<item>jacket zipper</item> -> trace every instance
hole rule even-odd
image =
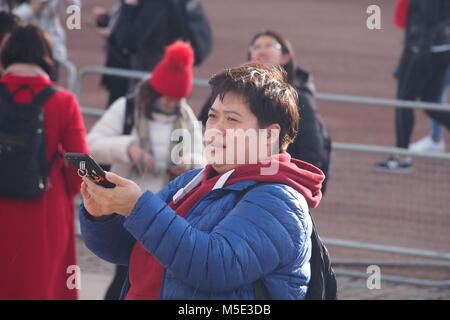
[[[194,205],[185,216],[184,219],[186,219],[189,215],[198,205],[201,201],[205,199],[205,197],[209,195],[216,190],[212,190],[197,201]],[[166,269],[164,268],[163,272],[163,276],[161,285],[160,294],[160,300],[162,299],[164,290],[164,285],[166,278]],[[222,189],[217,189],[220,190]],[[240,191],[242,191],[241,189]]]
[[[162,300],[164,290],[164,286],[166,279],[166,268],[164,268],[162,278],[163,276],[162,280],[160,292],[160,300]],[[207,194],[198,200],[185,216],[184,219],[186,219],[193,210],[198,204],[202,200],[208,195],[210,194],[208,192]]]

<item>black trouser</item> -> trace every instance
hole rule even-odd
[[[419,99],[424,102],[440,102],[440,97],[444,83],[445,73],[450,61],[450,51],[435,53],[430,53],[429,57],[420,57],[409,50],[405,49],[402,56],[397,75],[398,79],[397,99],[406,100],[414,100]],[[400,148],[408,148],[414,124],[414,111],[410,108],[397,108],[395,112],[396,146]],[[450,112],[425,110],[429,116],[446,127],[450,130]]]
[[[113,279],[105,295],[105,300],[119,300],[120,295],[123,284],[127,277],[128,273],[128,266],[116,265],[115,274]]]

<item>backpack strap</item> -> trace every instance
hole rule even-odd
[[[265,285],[262,278],[260,278],[253,283],[254,294],[256,300],[272,300],[266,286]],[[269,182],[258,182],[243,190],[238,196],[233,207],[235,207],[239,201],[243,198],[246,193],[255,188],[262,185],[273,184]],[[311,214],[310,215],[312,223],[312,232],[311,237],[312,241],[318,237],[315,231],[314,221]],[[306,200],[302,195],[299,199],[303,208],[308,208]]]
[[[12,97],[14,98],[14,97],[20,90],[27,89],[31,92],[33,97],[35,97],[35,92],[31,85],[26,83],[18,86],[11,94]]]
[[[0,97],[8,101],[13,101],[14,96],[16,95],[18,91],[25,89],[29,89],[33,95],[32,104],[42,105],[55,93],[59,90],[57,87],[50,85],[46,87],[37,94],[36,94],[31,85],[25,84],[19,86],[11,93],[5,83],[0,83]]]
[[[134,111],[135,105],[134,100],[134,96],[130,95],[126,97],[126,105],[124,121],[123,132],[124,135],[128,135],[131,133],[134,123]]]
[[[0,96],[1,100],[12,101],[12,97],[11,93],[8,88],[6,84],[4,83],[0,83]]]
[[[238,203],[245,195],[246,194],[253,189],[259,186],[270,184],[272,184],[273,183],[269,182],[258,181],[258,182],[246,188],[242,191],[241,192],[236,199],[233,207],[235,207]]]
[[[31,103],[37,105],[43,106],[44,103],[60,89],[54,86],[50,85],[40,91],[38,94],[34,95],[34,97]]]

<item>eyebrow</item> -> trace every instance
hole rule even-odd
[[[241,114],[236,111],[230,110],[225,110],[224,113],[228,113],[235,114],[241,117],[244,117]],[[210,111],[217,112],[218,112],[217,110],[212,107],[210,107]]]

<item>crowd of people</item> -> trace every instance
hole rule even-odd
[[[83,238],[87,247],[99,257],[116,265],[116,273],[104,299],[254,299],[258,297],[256,284],[261,285],[269,299],[307,299],[309,292],[333,288],[333,273],[317,289],[315,279],[317,272],[315,228],[310,211],[318,206],[325,192],[330,171],[331,139],[316,108],[313,76],[297,64],[291,42],[279,32],[271,30],[256,33],[249,41],[247,60],[241,65],[219,70],[209,81],[211,91],[197,118],[188,103],[193,83],[193,67],[203,61],[212,49],[211,28],[199,1],[123,0],[111,8],[94,7],[92,17],[97,33],[105,42],[105,66],[151,72],[151,77],[139,82],[105,75],[101,80],[109,95],[105,113],[87,133],[77,99],[72,93],[58,86],[60,60],[67,56],[65,35],[60,23],[58,10],[65,5],[82,5],[79,0],[17,1],[0,2],[0,171],[15,182],[0,182],[0,244],[1,262],[0,299],[77,299],[77,292],[67,285],[67,268],[76,264],[74,222],[74,196],[81,192],[83,200],[79,216]],[[450,8],[446,0],[398,0],[395,24],[405,28],[405,48],[395,75],[398,80],[397,99],[444,102],[450,76]],[[63,159],[65,152],[87,153],[108,169],[106,179],[115,184],[115,188],[103,188],[88,177],[81,177]],[[432,119],[430,136],[412,146],[411,150],[444,150],[440,125],[450,128],[450,113],[426,110]],[[395,114],[397,148],[408,148],[414,122],[413,110],[398,107]],[[392,155],[387,161],[376,165],[378,170],[401,171],[411,170],[411,160]],[[7,168],[6,163],[21,164],[18,171]],[[30,140],[36,145],[33,153],[25,147]],[[20,162],[23,157],[40,164]],[[20,181],[31,181],[24,188]]]

